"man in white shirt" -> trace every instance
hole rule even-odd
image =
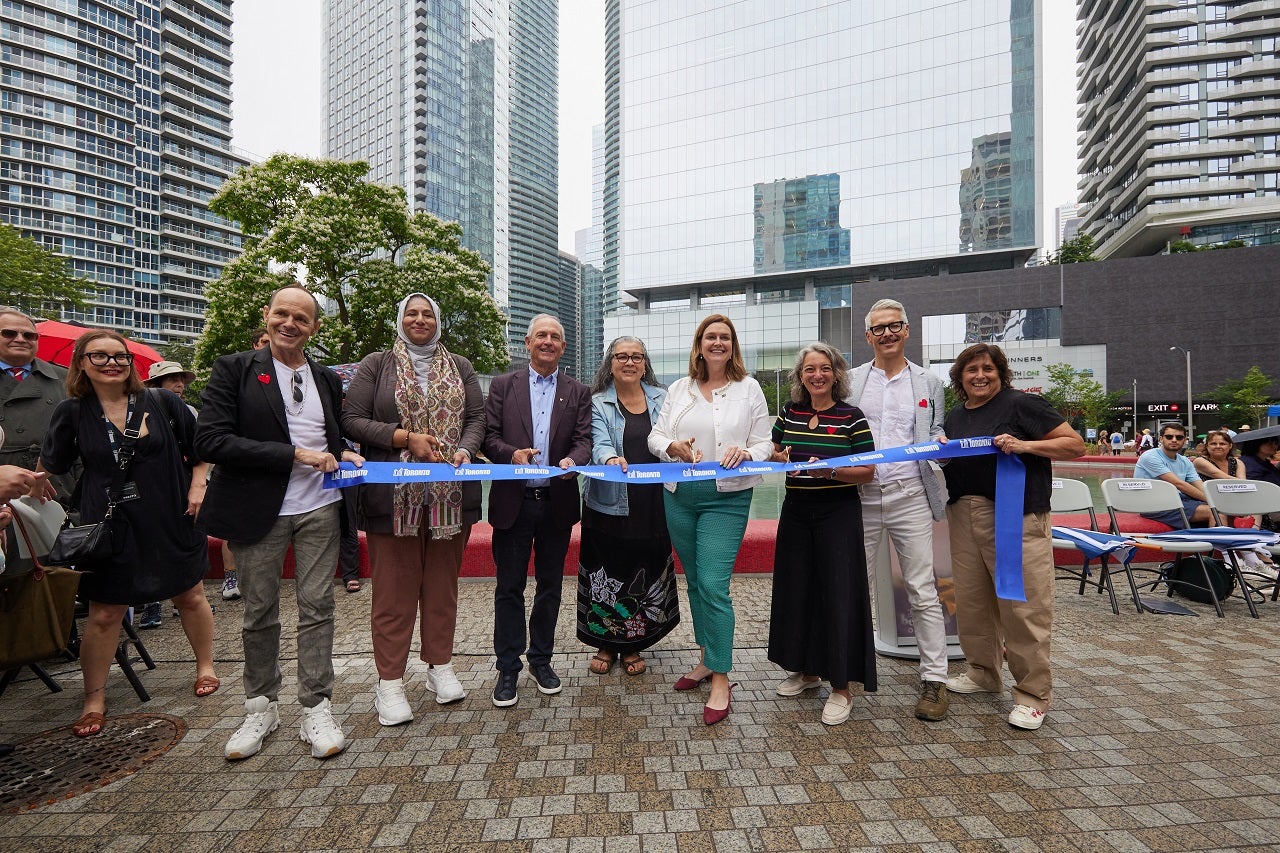
[[[875,571],[881,551],[891,540],[902,571],[920,656],[921,696],[915,707],[916,718],[929,721],[943,720],[950,705],[946,687],[948,672],[944,616],[934,576],[932,534],[933,522],[945,518],[945,498],[934,469],[927,461],[877,464],[873,482],[860,487],[864,527],[864,540],[873,596],[876,585]],[[935,374],[906,360],[905,345],[911,330],[902,304],[884,298],[874,304],[865,319],[865,336],[874,353],[873,360],[849,371],[850,395],[847,401],[863,410],[872,431],[877,449],[927,442],[941,435],[945,412],[943,384]]]
[[[269,337],[268,347],[218,358],[204,392],[194,443],[201,459],[215,464],[197,527],[229,542],[237,563],[244,606],[242,637],[245,657],[244,680],[246,720],[226,743],[225,758],[244,759],[260,751],[264,738],[278,727],[277,697],[281,686],[279,597],[281,568],[288,546],[293,545],[298,616],[298,699],[304,711],[299,734],[317,759],[336,755],[346,747],[345,736],[332,717],[334,608],[332,579],[337,565],[339,536],[344,520],[340,490],[323,490],[323,473],[335,470],[341,457],[360,463],[362,458],[345,449],[340,437],[341,383],[336,374],[308,358],[304,347],[321,323],[318,301],[299,284],[278,289],[263,310]]]

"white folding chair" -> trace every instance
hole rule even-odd
[[[1087,511],[1090,521],[1089,530],[1099,531],[1097,518],[1093,503],[1093,497],[1086,483],[1076,479],[1054,478],[1051,483],[1051,513],[1063,513]],[[1090,558],[1086,556],[1080,568],[1054,565],[1058,573],[1080,580],[1078,594],[1083,595],[1086,585],[1096,586],[1100,595],[1105,590],[1109,596],[1113,613],[1119,615],[1119,609],[1109,569],[1109,556],[1103,555],[1099,560],[1100,564],[1097,581],[1090,578]],[[1080,550],[1074,542],[1054,537],[1053,548]]]
[[[1280,512],[1280,487],[1271,482],[1228,479],[1213,479],[1202,482],[1206,496],[1206,501],[1215,517],[1215,523],[1224,526],[1228,524],[1224,517],[1263,515]],[[1270,576],[1241,568],[1234,551],[1225,551],[1224,556],[1234,568],[1244,596],[1253,616],[1258,616],[1251,594],[1255,592],[1265,601],[1264,587],[1271,585],[1271,601],[1275,603],[1280,595],[1280,577]],[[1280,556],[1280,546],[1264,546],[1273,556]],[[1245,583],[1250,578],[1258,578],[1266,580],[1268,584]]]
[[[1107,504],[1112,533],[1122,534],[1116,512],[1143,513],[1176,511],[1182,516],[1184,529],[1191,526],[1183,508],[1179,491],[1171,484],[1162,480],[1134,478],[1112,478],[1103,481],[1101,485],[1104,498]],[[1149,587],[1153,590],[1162,582],[1169,588],[1166,598],[1171,597],[1175,584],[1192,585],[1186,581],[1173,579],[1168,572],[1159,571],[1155,579],[1139,584],[1130,565],[1125,565],[1125,571],[1134,601],[1139,611],[1192,615],[1196,612],[1173,602],[1142,598],[1139,590]],[[1153,542],[1138,534],[1124,532],[1144,547],[1158,549],[1174,554],[1195,554],[1204,578],[1204,585],[1219,617],[1225,616],[1202,557],[1215,549],[1209,542],[1191,541],[1172,543]]]

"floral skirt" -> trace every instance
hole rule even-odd
[[[666,535],[642,539],[618,538],[584,526],[582,530],[577,593],[577,637],[586,645],[619,654],[636,653],[657,643],[680,622],[671,542]]]

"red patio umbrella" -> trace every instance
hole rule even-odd
[[[36,328],[40,335],[38,346],[37,357],[48,362],[65,367],[69,367],[75,341],[92,328],[69,323],[54,321],[44,321],[36,324]],[[134,363],[140,377],[146,377],[152,364],[163,360],[161,354],[150,346],[127,339],[127,348],[134,356]]]

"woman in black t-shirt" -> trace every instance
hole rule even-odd
[[[1026,468],[1022,556],[1025,602],[997,599],[995,588],[995,511],[996,457],[989,455],[951,459],[944,469],[949,493],[948,516],[959,637],[969,671],[948,681],[948,690],[954,693],[1001,692],[1001,663],[1006,658],[1016,683],[1012,689],[1015,705],[1007,721],[1022,729],[1039,729],[1052,697],[1050,645],[1054,597],[1050,504],[1052,461],[1076,458],[1085,451],[1083,440],[1053,407],[1039,397],[1014,390],[1008,362],[999,346],[977,343],[960,353],[950,371],[951,387],[962,402],[948,413],[943,426],[948,439],[993,436],[998,451],[1018,454]]]

